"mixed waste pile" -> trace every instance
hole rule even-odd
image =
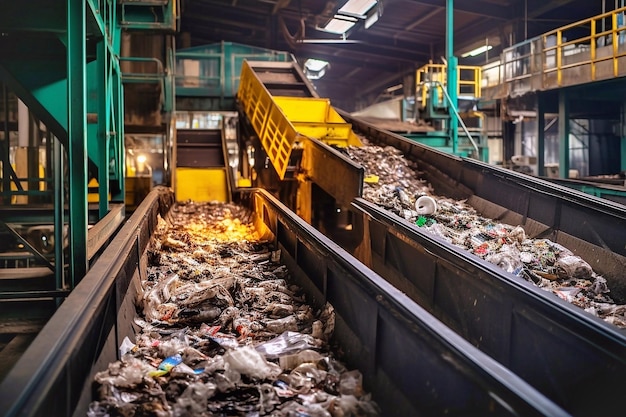
[[[589,264],[566,248],[547,239],[529,239],[522,227],[503,224],[481,216],[466,202],[435,195],[431,186],[417,174],[417,164],[404,158],[400,150],[390,146],[383,148],[369,144],[367,139],[361,138],[365,146],[348,148],[346,152],[351,159],[365,167],[366,173],[363,192],[363,198],[396,214],[407,221],[440,238],[512,273],[523,278],[598,317],[621,328],[626,328],[626,305],[617,304],[612,300],[606,279],[595,273]]]
[[[361,372],[346,368],[330,350],[329,340],[334,330],[334,310],[328,303],[317,312],[307,303],[299,288],[289,283],[289,271],[280,262],[280,251],[271,249],[271,243],[260,240],[251,221],[251,213],[234,204],[218,203],[195,204],[190,202],[172,207],[169,223],[161,219],[149,250],[147,278],[142,283],[143,290],[137,301],[138,317],[134,322],[139,331],[133,344],[127,337],[120,348],[120,359],[95,376],[98,398],[89,405],[88,417],[123,416],[195,417],[222,416],[329,417],[378,416],[377,406],[363,390]]]

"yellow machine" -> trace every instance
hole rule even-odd
[[[360,194],[363,178],[363,169],[346,161],[334,147],[359,146],[361,142],[350,126],[330,104],[330,100],[319,97],[295,62],[266,62],[244,61],[237,97],[238,104],[249,126],[247,137],[257,138],[261,149],[255,149],[251,172],[251,183],[273,191],[302,218],[309,222],[314,221],[314,204],[332,206],[346,204]]]

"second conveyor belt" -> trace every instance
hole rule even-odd
[[[473,344],[514,372],[574,415],[612,416],[622,412],[620,396],[626,384],[626,332],[485,261],[427,233],[397,216],[357,197],[349,206],[352,217],[352,231],[347,239],[344,233],[337,241],[349,242],[343,247]],[[479,212],[508,224],[522,225],[529,237],[542,236],[564,246],[583,258],[607,279],[612,292],[619,299],[626,299],[626,278],[623,273],[626,266],[626,207],[534,178],[472,160],[449,155],[381,130],[348,114],[338,112],[356,131],[378,146],[392,146],[402,151],[406,158],[417,163],[424,176],[438,194],[457,199],[467,199]]]

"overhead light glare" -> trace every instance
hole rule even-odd
[[[356,22],[356,19],[349,17],[345,16],[335,15],[335,17],[329,21],[327,25],[322,28],[324,31],[337,34],[344,34],[354,26]]]
[[[364,28],[367,29],[369,28],[375,23],[379,20],[379,14],[380,13],[376,12],[367,17],[367,18],[364,23]]]
[[[304,66],[306,76],[310,79],[314,80],[322,78],[325,74],[329,66],[329,62],[322,60],[310,58],[305,61]]]
[[[463,54],[462,55],[463,58],[476,56],[486,52],[492,49],[492,45],[484,45],[482,46],[474,49],[470,51]]]
[[[397,85],[389,87],[383,91],[390,93],[399,90],[403,88],[403,84],[397,84]]]
[[[310,58],[306,60],[305,65],[306,68],[312,71],[320,71],[325,68],[328,64],[328,62],[324,60],[314,59],[315,58]]]
[[[376,0],[349,0],[346,4],[339,9],[339,13],[348,15],[352,15],[364,18],[369,10],[379,2]]]

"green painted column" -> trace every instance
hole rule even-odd
[[[123,85],[121,77],[121,71],[117,66],[117,74],[113,79],[113,89],[112,100],[117,103],[115,117],[115,137],[110,140],[117,145],[115,150],[116,154],[116,160],[117,164],[116,169],[117,177],[119,180],[120,191],[119,196],[119,201],[124,201],[125,195],[125,177],[126,173],[125,156],[124,129],[124,100]]]
[[[2,190],[3,194],[0,200],[0,204],[9,204],[11,197],[10,193],[11,185],[11,172],[12,170],[9,157],[10,152],[9,129],[9,125],[7,122],[9,119],[8,89],[4,83],[2,87],[3,93],[2,97],[4,110],[3,118],[4,124],[4,133],[3,138],[0,142],[0,159],[2,162]]]
[[[64,228],[65,222],[64,209],[65,205],[64,190],[64,162],[63,147],[59,139],[54,139],[53,144],[53,156],[54,200],[54,236],[55,242],[64,242]],[[64,245],[60,244],[54,244],[55,262],[55,277],[57,289],[63,289],[65,285],[64,257]]]
[[[559,178],[568,178],[569,176],[570,159],[569,144],[569,135],[570,131],[569,122],[569,98],[567,92],[563,89],[559,89],[559,111],[558,116],[559,148]]]
[[[453,0],[447,0],[446,13],[446,49],[447,71],[447,90],[450,100],[449,106],[455,109],[457,108],[458,96],[457,78],[458,68],[458,61],[454,54],[454,21],[453,17],[454,11]],[[450,122],[449,133],[452,144],[452,152],[456,155],[458,151],[458,120],[455,112],[451,108],[449,112],[450,118]]]
[[[621,158],[620,171],[626,171],[626,102],[622,103],[621,127],[620,132],[621,130],[621,137],[620,141],[621,145],[620,147],[621,153]]]
[[[545,107],[541,96],[538,92],[536,96],[537,98],[536,112],[537,114],[536,122],[537,136],[537,157],[538,171],[537,173],[540,177],[545,175]]]
[[[67,87],[68,129],[69,181],[70,185],[69,202],[70,226],[70,267],[71,285],[75,286],[86,273],[88,269],[87,248],[87,159],[86,88],[86,9],[84,0],[68,0],[67,7],[68,16],[67,25]]]
[[[99,160],[97,162],[98,168],[99,200],[99,218],[103,218],[109,212],[109,203],[108,199],[109,191],[109,171],[108,167],[109,153],[109,142],[110,120],[111,98],[109,92],[110,85],[109,57],[107,44],[104,39],[97,44],[97,87],[98,97],[97,120],[97,150]]]

